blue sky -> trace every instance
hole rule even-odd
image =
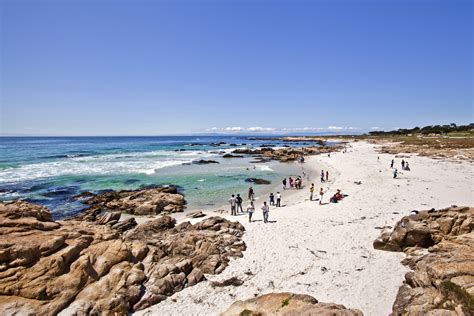
[[[178,1],[131,1],[2,0],[1,51],[1,133],[7,134],[52,135],[150,135],[215,131],[295,131],[299,129],[342,131],[349,128],[358,131],[376,127],[388,129],[442,123],[469,123],[473,121],[473,5],[471,1],[361,1]]]

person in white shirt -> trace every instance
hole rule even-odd
[[[281,196],[280,192],[277,192],[276,197],[276,207],[280,207],[281,205]]]
[[[232,196],[229,200],[229,201],[231,208],[231,215],[233,216],[237,215],[236,212],[236,199],[234,195],[232,195]]]
[[[255,210],[254,203],[252,202],[251,201],[248,207],[247,206],[247,210],[249,217],[249,223],[253,222],[252,221],[252,216]]]
[[[265,201],[264,203],[261,209],[262,209],[263,213],[263,217],[264,223],[268,223],[268,219],[269,207]]]

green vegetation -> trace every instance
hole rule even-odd
[[[250,316],[254,315],[252,311],[247,309],[244,309],[244,310],[240,312],[239,316]]]
[[[450,281],[444,281],[441,285],[441,290],[445,296],[459,303],[463,307],[464,311],[471,315],[474,315],[474,298],[465,290],[456,284]]]
[[[432,134],[441,135],[445,135],[461,137],[461,135],[468,137],[474,135],[474,123],[467,125],[462,125],[458,126],[454,123],[447,125],[431,125],[420,128],[421,127],[417,127],[410,129],[401,129],[390,131],[375,131],[369,132],[369,136],[382,136],[418,134],[419,135],[428,135]]]
[[[287,298],[283,300],[282,299],[281,306],[282,308],[289,305],[289,302],[291,298],[289,297]]]

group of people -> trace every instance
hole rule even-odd
[[[324,170],[321,170],[321,183],[328,182],[329,182],[329,173],[328,171],[324,172]]]
[[[338,189],[336,193],[330,198],[329,202],[334,203],[336,203],[341,200],[344,196],[339,189]],[[319,203],[320,205],[323,204],[323,197],[326,192],[325,192],[323,188],[320,188],[319,194],[320,198],[319,199]],[[309,190],[310,190],[310,201],[313,201],[314,194],[315,188],[314,183],[312,183]]]
[[[336,193],[330,198],[330,202],[333,203],[339,203],[337,202],[343,199],[345,195],[342,194],[341,190],[338,189]]]
[[[392,158],[390,168],[393,169],[393,177],[394,179],[398,177],[398,169],[396,168],[394,168],[395,160],[393,159]],[[409,166],[409,163],[403,159],[402,160],[401,162],[402,170],[409,171],[411,170]]]
[[[302,187],[302,178],[299,176],[296,177],[296,179],[294,179],[290,176],[288,179],[289,188],[291,189],[295,188],[296,189],[301,189]],[[286,190],[287,186],[287,179],[285,178],[282,180],[283,190]]]
[[[281,207],[281,195],[279,191],[276,194],[270,193],[269,198],[269,204],[265,200],[261,208],[263,215],[263,219],[264,223],[268,223],[268,218],[270,207],[269,209],[270,204],[272,206]],[[235,217],[239,213],[243,214],[244,212],[242,205],[243,201],[239,193],[235,197],[234,193],[229,200],[231,211],[231,215]],[[249,187],[248,194],[249,204],[246,209],[249,217],[249,222],[252,222],[252,217],[255,211],[255,203],[254,205],[255,197],[255,193],[252,187]]]
[[[314,183],[312,183],[309,190],[310,190],[310,201],[314,201],[313,200],[315,188]],[[325,193],[323,189],[324,188],[320,188],[319,195],[320,195],[319,202],[320,206],[322,204],[323,196]]]

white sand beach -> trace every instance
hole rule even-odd
[[[474,205],[473,164],[467,161],[449,161],[406,155],[412,171],[401,171],[401,158],[395,158],[396,166],[400,170],[398,179],[393,179],[389,161],[395,156],[384,154],[378,154],[374,145],[363,142],[352,143],[347,153],[336,153],[310,157],[304,167],[314,169],[312,175],[318,175],[320,166],[329,171],[331,182],[321,184],[317,176],[310,180],[315,183],[316,193],[322,187],[330,190],[324,197],[325,203],[337,188],[347,195],[340,203],[321,205],[316,201],[309,201],[309,182],[305,180],[306,187],[297,192],[282,192],[284,208],[271,207],[270,218],[273,223],[263,224],[260,208],[265,197],[260,197],[256,204],[255,222],[249,224],[247,215],[226,218],[239,221],[247,228],[244,238],[247,248],[243,257],[231,261],[222,274],[205,276],[212,281],[221,281],[235,276],[244,281],[243,285],[212,288],[210,281],[202,282],[175,294],[164,301],[146,310],[135,313],[139,315],[217,315],[227,309],[234,301],[248,299],[260,294],[286,291],[311,295],[323,302],[331,302],[362,310],[365,315],[386,315],[390,313],[398,288],[402,283],[407,270],[400,262],[405,254],[373,250],[372,241],[379,236],[383,227],[392,226],[403,216],[408,215],[410,211],[446,207],[453,205]],[[361,185],[353,183],[361,180]]]

